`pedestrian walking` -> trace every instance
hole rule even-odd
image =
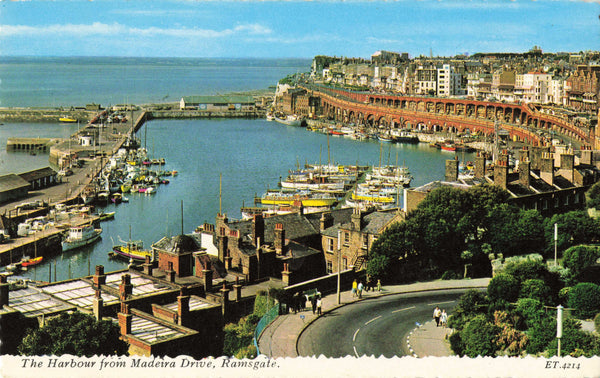
[[[438,306],[436,306],[433,312],[433,317],[436,323],[436,327],[438,327],[440,324],[441,311]]]
[[[316,302],[317,311],[317,315],[320,316],[322,313],[322,301],[320,296],[319,296]]]
[[[357,284],[358,298],[362,298],[363,285],[362,281],[359,281],[358,286]]]
[[[311,303],[312,309],[313,314],[315,314],[317,306],[317,299],[315,294],[311,299]]]
[[[357,294],[357,290],[358,284],[356,279],[355,279],[352,284],[352,295],[354,298]]]
[[[377,289],[379,293],[381,290],[381,282],[379,278],[377,281]]]
[[[447,325],[448,316],[445,309],[443,309],[441,313],[440,320],[440,324],[441,322],[442,327],[446,327]]]

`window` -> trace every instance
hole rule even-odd
[[[333,253],[334,249],[334,239],[330,238],[327,238],[327,252],[329,253]]]
[[[327,274],[331,274],[333,271],[333,265],[332,261],[327,261],[326,266],[326,270]]]
[[[362,237],[362,247],[363,249],[367,249],[368,247],[368,234],[363,234]]]
[[[344,235],[344,245],[349,245],[350,237],[350,236],[349,232],[345,232]]]
[[[577,204],[579,203],[579,193],[576,193],[574,196],[574,203]]]
[[[347,258],[345,256],[342,260],[342,270],[347,270],[348,268]]]

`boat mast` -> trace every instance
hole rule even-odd
[[[183,200],[181,200],[181,235],[184,235],[184,226],[183,209]]]
[[[222,173],[220,173],[219,188],[219,214],[222,215]]]

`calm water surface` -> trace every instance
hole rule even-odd
[[[103,230],[102,239],[92,246],[60,254],[23,274],[28,277],[43,280],[61,280],[93,273],[95,264],[104,264],[106,271],[126,268],[126,262],[107,259],[113,244],[129,238],[129,229],[133,239],[143,240],[146,247],[164,236],[178,234],[182,232],[189,233],[205,222],[213,223],[219,208],[219,177],[222,176],[222,210],[231,218],[241,218],[240,207],[253,205],[254,196],[276,187],[280,177],[284,178],[298,164],[328,162],[327,135],[262,120],[225,119],[221,120],[155,120],[147,123],[139,133],[153,158],[165,157],[168,168],[181,172],[167,185],[161,186],[153,196],[129,194],[130,202],[106,207],[105,211],[117,210],[115,220],[100,223]],[[311,61],[306,59],[193,59],[171,58],[31,58],[0,57],[0,106],[79,106],[94,102],[105,106],[124,102],[140,104],[156,102],[174,102],[187,95],[207,95],[265,89],[289,74],[309,71]],[[444,178],[444,161],[455,155],[431,149],[427,144],[414,145],[380,144],[375,141],[361,142],[339,137],[331,137],[329,143],[331,160],[340,164],[384,164],[406,164],[415,178],[412,185],[416,186]],[[6,139],[10,137],[65,137],[77,131],[77,125],[49,124],[8,124],[0,125],[0,174],[19,173],[48,166],[48,155],[31,156],[25,153],[6,153]],[[468,153],[464,159],[473,159]]]
[[[328,162],[327,135],[263,120],[226,119],[222,120],[155,120],[147,123],[138,135],[146,136],[145,142],[151,157],[164,157],[167,162],[166,168],[179,170],[179,175],[171,178],[171,183],[160,187],[155,195],[127,194],[131,202],[118,205],[110,205],[104,210],[117,212],[114,220],[101,223],[103,229],[102,240],[92,246],[61,254],[53,260],[45,262],[23,275],[33,278],[47,280],[50,272],[53,281],[56,264],[56,276],[58,280],[85,275],[98,264],[103,264],[107,271],[125,268],[127,263],[109,259],[107,254],[115,242],[128,239],[130,226],[132,239],[141,239],[148,246],[162,237],[181,233],[182,225],[181,204],[183,200],[183,232],[188,233],[205,222],[214,223],[215,216],[219,211],[219,181],[222,176],[222,209],[232,220],[241,218],[240,207],[253,205],[254,194],[260,195],[270,188],[276,188],[280,177],[286,177],[288,171],[298,164]],[[445,159],[453,158],[454,154],[433,149],[426,144],[381,144],[376,141],[356,141],[341,137],[329,137],[331,161],[342,164],[378,165],[381,158],[382,164],[405,164],[415,177],[411,186],[418,186],[434,180],[443,180]],[[7,154],[3,160],[37,158],[19,154]],[[47,165],[47,160],[40,158],[43,167]],[[472,154],[466,154],[465,159],[473,159]]]

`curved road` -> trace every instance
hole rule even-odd
[[[410,355],[406,341],[407,336],[416,326],[416,322],[423,323],[432,319],[432,312],[436,305],[445,310],[450,314],[457,303],[458,298],[468,290],[462,289],[454,289],[441,292],[428,292],[392,295],[362,301],[349,305],[341,307],[317,319],[303,332],[298,340],[298,356],[316,356],[323,355],[327,357],[362,356],[388,357]]]

